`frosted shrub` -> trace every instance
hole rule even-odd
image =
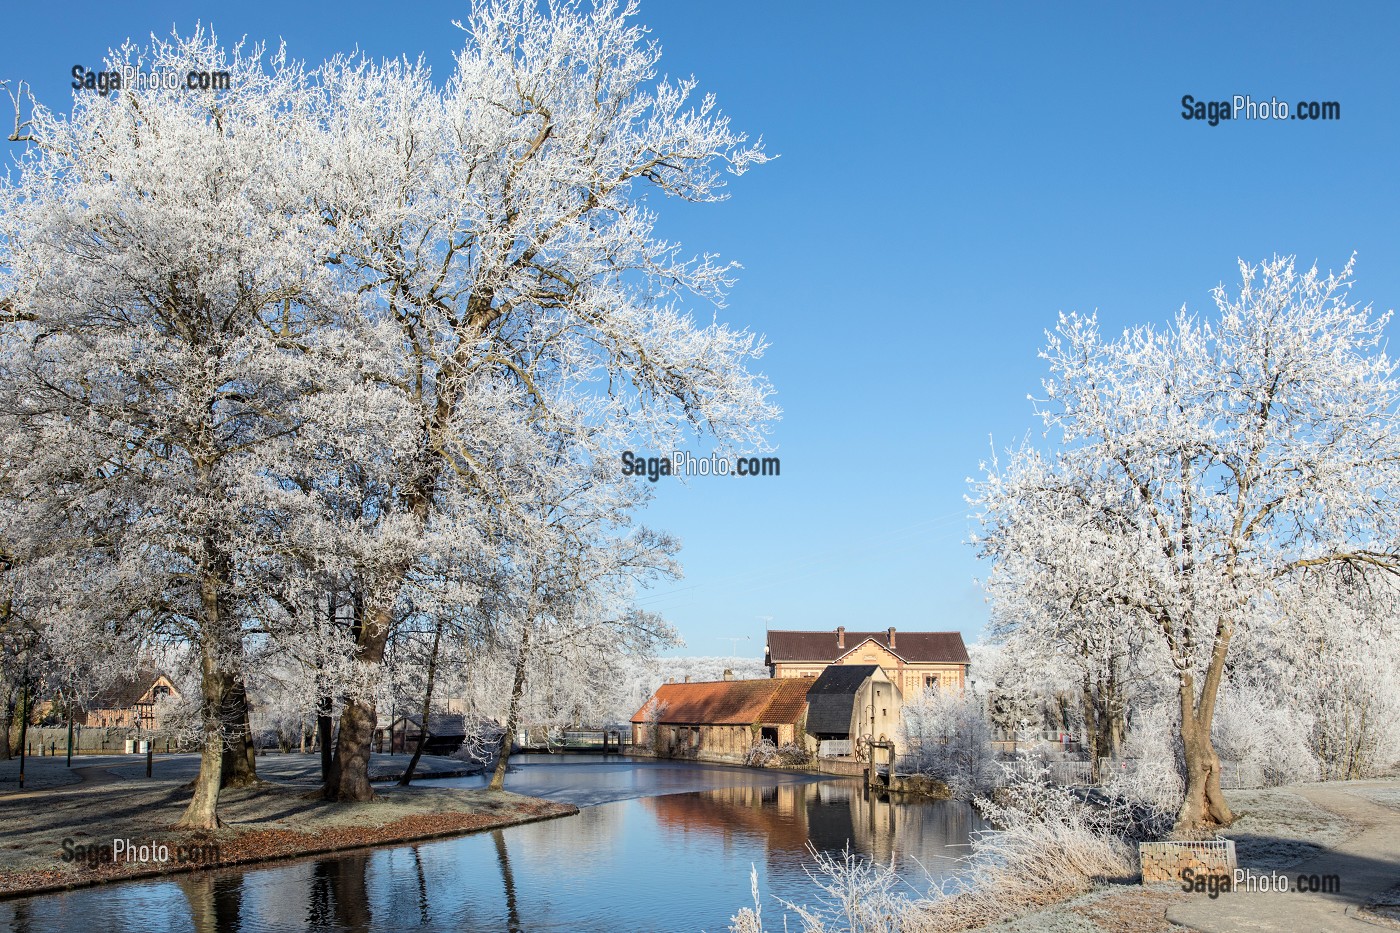
[[[968,797],[993,787],[998,773],[988,723],[971,695],[925,691],[903,706],[899,728],[899,745],[906,751],[900,766],[943,782],[956,797]]]
[[[1214,723],[1213,738],[1220,759],[1238,765],[1248,774],[1258,776],[1264,786],[1273,786],[1300,781],[1316,780],[1319,767],[1308,746],[1308,738],[1313,732],[1314,716],[1310,711],[1286,707],[1253,685],[1223,688]]]
[[[817,864],[807,872],[819,892],[813,907],[780,900],[781,905],[796,914],[802,933],[893,933],[909,929],[907,920],[911,912],[911,900],[894,890],[902,883],[893,870],[851,853],[849,847],[840,855],[818,852],[808,846]],[[730,933],[763,933],[762,908],[756,869],[751,869],[751,890],[755,906],[742,909],[731,920]],[[782,929],[789,929],[785,916]]]
[[[1181,805],[1185,786],[1180,769],[1178,726],[1170,708],[1165,705],[1146,709],[1135,718],[1133,728],[1124,747],[1126,758],[1122,761],[1108,761],[1100,777],[1100,787],[1110,796],[1130,802],[1157,813],[1169,824]]]
[[[778,762],[779,758],[779,750],[773,742],[766,739],[762,739],[751,746],[744,758],[744,764],[751,767],[768,767]]]
[[[811,764],[812,756],[809,750],[803,745],[796,743],[787,743],[777,750],[778,763],[784,767],[805,767]]]

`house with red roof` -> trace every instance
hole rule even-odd
[[[808,680],[781,679],[728,680],[663,684],[631,720],[634,747],[651,747],[659,757],[690,758],[718,761],[741,761],[755,743],[765,738],[780,746],[795,742],[810,744],[805,732]]]

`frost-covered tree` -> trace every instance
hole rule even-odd
[[[1240,263],[1243,283],[1237,294],[1215,289],[1216,315],[1208,321],[1181,311],[1168,329],[1139,326],[1114,339],[1103,338],[1093,317],[1063,316],[1043,355],[1051,369],[1041,413],[1053,442],[1044,452],[1025,447],[988,470],[973,492],[983,526],[975,544],[992,565],[992,584],[1010,568],[1032,599],[1114,614],[1160,639],[1166,673],[1175,683],[1186,785],[1177,823],[1183,828],[1227,824],[1233,817],[1221,789],[1211,728],[1233,640],[1249,618],[1266,619],[1300,574],[1324,574],[1345,568],[1363,575],[1400,568],[1400,439],[1394,366],[1381,347],[1387,316],[1348,301],[1352,264],[1338,274],[1296,271],[1292,258],[1277,258],[1257,266]]]
[[[1066,706],[1060,713],[1084,733],[1085,748],[1096,771],[1101,760],[1120,756],[1133,703],[1154,693],[1148,681],[1162,672],[1157,641],[1119,610],[1103,606],[1092,588],[1065,593],[1060,601],[1052,601],[1024,582],[1036,578],[1035,564],[1022,565],[1025,554],[1009,553],[1001,560],[996,577],[987,584],[993,606],[989,634],[1002,642],[1006,662],[1013,662],[1023,677],[1032,670],[1041,685],[1042,700]],[[1062,533],[1075,534],[1074,528],[1065,528]],[[1058,728],[1066,728],[1069,723],[1057,722]]]
[[[633,21],[635,4],[485,0],[474,4],[454,72],[438,87],[420,64],[336,59],[321,72],[324,137],[313,155],[320,171],[315,213],[335,238],[332,265],[358,300],[351,325],[359,341],[379,348],[363,365],[364,395],[404,411],[381,458],[391,468],[376,503],[377,522],[393,531],[366,570],[366,610],[357,638],[360,660],[368,666],[381,663],[403,587],[431,535],[443,546],[485,547],[468,539],[487,525],[479,517],[502,500],[521,459],[507,455],[522,424],[542,426],[561,439],[606,430],[594,448],[618,450],[633,436],[662,448],[691,428],[714,432],[722,446],[759,446],[775,410],[766,381],[746,368],[764,349],[756,335],[719,324],[697,322],[679,304],[690,297],[720,301],[733,270],[707,254],[691,259],[654,233],[656,203],[665,196],[703,203],[723,198],[725,177],[766,161],[762,150],[731,129],[711,97],[695,98],[695,81],[657,80],[658,48]],[[340,718],[338,780],[326,793],[336,799],[363,799],[371,793],[363,768],[376,717],[372,705],[351,696]]]
[[[25,425],[29,462],[14,482],[25,491],[15,542],[26,561],[81,584],[57,611],[98,624],[113,617],[198,647],[205,736],[202,764],[182,826],[214,828],[228,711],[240,684],[245,604],[257,579],[245,572],[261,547],[259,531],[273,501],[261,470],[266,454],[297,426],[296,400],[317,382],[318,340],[336,302],[324,260],[322,224],[308,205],[309,176],[300,144],[310,117],[306,74],[279,54],[265,60],[261,50],[222,49],[211,34],[153,43],[147,52],[128,44],[111,54],[107,67],[163,71],[219,70],[231,73],[229,90],[202,92],[156,87],[126,87],[119,95],[75,94],[68,117],[37,105],[15,133],[24,148],[0,196],[0,284],[8,378],[19,382],[8,416]]]
[[[999,773],[991,740],[991,731],[979,702],[971,694],[948,691],[927,690],[905,700],[900,712],[898,741],[905,758],[904,765],[944,782],[956,797],[965,798],[990,789]]]

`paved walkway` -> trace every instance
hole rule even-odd
[[[115,780],[145,781],[145,755],[84,755],[74,757],[72,767],[68,767],[64,756],[31,757],[27,760],[25,788],[18,787],[19,759],[0,761],[0,800],[24,799],[41,792],[74,787],[80,783],[107,782]],[[320,755],[296,753],[270,753],[257,758],[259,776],[276,782],[315,785],[320,783]],[[154,778],[184,781],[193,780],[199,769],[199,754],[157,754],[154,758]],[[480,766],[452,758],[424,755],[415,773],[422,778],[463,775],[481,771]],[[394,779],[403,772],[411,755],[374,754],[371,758],[371,775],[374,780]]]
[[[1360,832],[1339,845],[1285,871],[1292,889],[1299,875],[1336,875],[1341,885],[1339,894],[1313,894],[1290,890],[1286,892],[1225,893],[1213,901],[1203,894],[1167,908],[1167,920],[1204,933],[1247,933],[1251,931],[1277,931],[1281,933],[1374,933],[1381,929],[1400,929],[1400,924],[1393,925],[1358,912],[1359,908],[1400,882],[1400,810],[1366,798],[1367,782],[1344,785],[1302,785],[1288,789],[1361,828]]]

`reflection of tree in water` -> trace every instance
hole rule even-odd
[[[31,912],[31,902],[27,900],[15,902],[10,918],[9,930],[13,933],[31,933],[33,927],[31,926],[33,919]]]
[[[420,847],[414,845],[412,849],[418,890],[418,901],[420,924],[425,926],[429,921],[429,903],[425,873],[422,862]]]
[[[194,872],[177,875],[174,880],[183,893],[190,907],[190,913],[193,929],[198,933],[221,933],[238,930],[241,923],[243,875],[217,875],[207,872]]]
[[[789,863],[795,858],[805,861],[808,842],[819,850],[839,853],[849,844],[854,851],[887,865],[896,860],[919,859],[934,874],[948,866],[941,859],[965,855],[969,832],[985,826],[969,805],[959,802],[896,797],[872,791],[856,781],[827,781],[762,787],[728,787],[698,793],[669,795],[643,800],[661,824],[681,833],[702,833],[728,839],[735,836],[762,837],[770,855]]]
[[[494,842],[501,871],[508,915],[508,928],[511,933],[520,933],[521,928],[516,890],[503,832],[499,829],[492,832]]]
[[[359,853],[315,862],[313,867],[308,912],[308,926],[315,930],[334,930],[338,933],[364,933],[369,930],[372,917],[367,886],[367,871],[370,853]]]

